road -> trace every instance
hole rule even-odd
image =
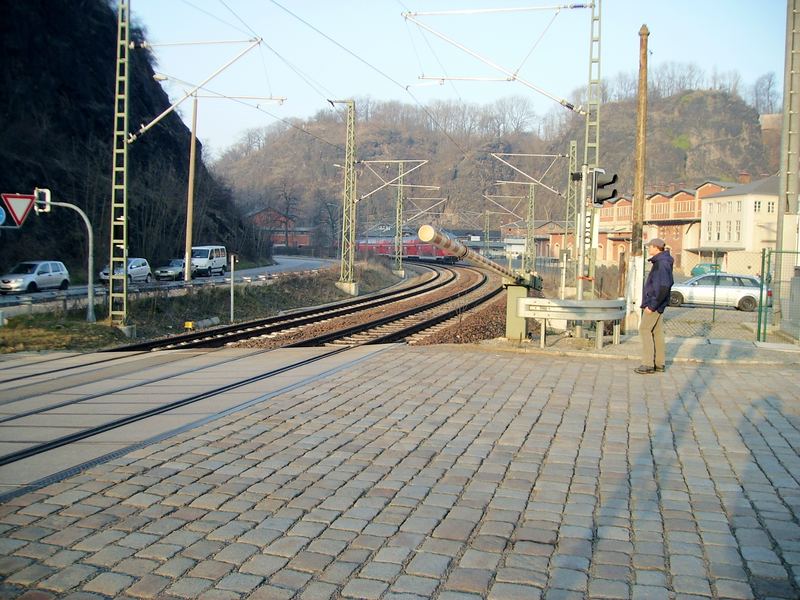
[[[57,291],[44,291],[35,293],[11,294],[0,297],[0,308],[6,317],[15,316],[36,308],[45,309],[45,306],[35,306],[40,305],[57,303],[61,305],[64,301],[71,302],[86,297],[88,289],[86,285],[72,286],[67,292]],[[246,277],[256,278],[261,275],[273,275],[279,273],[306,271],[329,267],[338,261],[334,259],[288,256],[274,256],[276,264],[235,271],[235,281],[241,281]],[[130,287],[143,291],[150,289],[161,289],[165,287],[182,287],[184,282],[155,281],[150,284],[134,284]],[[219,284],[230,278],[226,275],[207,277],[200,277],[193,279],[193,285],[209,283]],[[105,295],[106,288],[102,285],[95,285],[96,294]],[[33,302],[33,307],[29,306],[29,302]]]

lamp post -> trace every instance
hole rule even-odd
[[[185,232],[184,265],[184,281],[188,283],[191,279],[191,257],[193,222],[194,191],[195,187],[197,128],[198,98],[202,96],[198,92],[201,86],[196,86],[180,79],[159,73],[152,75],[156,81],[174,81],[187,86],[194,87],[187,94],[193,96],[190,146],[189,167],[187,193],[187,212]],[[217,94],[202,95],[203,98],[262,100],[275,101],[282,105],[286,97],[236,96],[225,96]]]

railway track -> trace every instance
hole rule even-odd
[[[109,351],[142,351],[197,348],[215,348],[253,337],[274,334],[289,329],[296,328],[347,315],[410,298],[423,293],[443,288],[456,278],[454,270],[434,267],[422,267],[429,271],[428,278],[400,288],[320,306],[292,311],[284,314],[251,321],[224,326],[198,332],[172,336],[170,338],[131,344]]]
[[[264,401],[263,386],[269,380],[351,351],[376,344],[396,342],[492,298],[503,288],[489,282],[485,274],[458,289],[455,294],[443,294],[442,285],[452,285],[457,278],[453,268],[438,268],[438,274],[414,289],[376,295],[367,302],[345,302],[349,314],[353,314],[354,303],[374,310],[390,301],[416,304],[378,319],[367,319],[360,323],[284,345],[288,349],[324,345],[311,355],[264,371],[260,355],[270,353],[271,349],[227,350],[222,360],[213,360],[215,352],[190,352],[190,357],[207,365],[191,365],[178,371],[128,382],[97,392],[74,395],[86,385],[63,376],[64,372],[77,367],[65,366],[50,370],[60,375],[48,380],[62,383],[47,385],[48,377],[40,373],[26,387],[23,383],[10,391],[18,397],[0,399],[0,433],[7,442],[6,451],[0,454],[0,472],[20,466],[65,452],[64,447],[85,444],[134,429],[140,433],[153,431],[154,423],[161,423],[158,436],[164,437],[199,423],[191,420],[177,428],[162,427],[164,420],[186,412],[188,406],[206,406],[206,420],[218,417],[258,401]],[[221,373],[244,373],[242,365],[258,365],[256,372],[216,386],[208,386],[195,393],[181,393],[178,398],[160,401],[156,390],[188,388],[198,376],[214,377]],[[130,359],[129,375],[136,372],[135,363],[154,365],[148,358],[177,358],[187,352],[150,352],[159,346],[144,348],[135,346],[126,348],[124,355]],[[317,309],[290,315],[289,321],[307,319],[314,323],[336,321],[329,311]],[[48,439],[36,440],[25,438],[31,423],[58,423],[50,428]],[[89,361],[89,370],[82,373],[99,384],[103,369],[113,369],[109,361]],[[62,470],[27,485],[26,489],[51,482],[61,474],[71,474],[82,465],[73,465],[67,470]],[[243,332],[252,337],[252,329],[240,327],[230,333],[232,338],[242,340]],[[208,340],[198,339],[190,341],[189,348],[208,347]],[[420,292],[434,296],[424,303],[411,299]],[[110,414],[103,416],[94,413],[98,406],[110,407]],[[253,393],[255,398],[236,403],[230,399]],[[129,402],[132,392],[146,399],[135,405]],[[460,274],[476,278],[477,270],[463,269]],[[50,400],[50,392],[57,389],[61,396]],[[6,380],[24,381],[26,376],[20,375]],[[229,344],[230,337],[220,344],[218,336],[215,345]],[[167,369],[169,362],[161,360],[161,369]],[[257,335],[263,336],[263,329],[256,328]],[[12,432],[17,432],[19,439],[14,441]],[[95,456],[92,464],[104,458]]]

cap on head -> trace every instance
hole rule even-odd
[[[654,238],[649,241],[647,245],[650,246],[654,246],[663,251],[666,245],[664,240],[660,238]]]

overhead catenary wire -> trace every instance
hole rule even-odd
[[[543,30],[540,35],[534,43],[529,51],[520,64],[514,72],[515,77],[517,75],[538,46],[553,23],[562,10],[558,9]]]
[[[452,144],[462,152],[465,159],[469,152],[451,136],[439,122],[427,107],[404,85],[383,71],[318,28],[290,10],[275,0],[270,0],[270,2],[324,38],[344,51],[363,64],[389,81],[406,92],[425,113],[428,117],[442,132]]]
[[[448,75],[447,71],[423,30],[421,32],[421,36],[426,45],[444,74]],[[406,31],[407,31],[414,51],[417,56],[419,66],[422,73],[425,71],[420,57],[413,40],[410,27],[407,20],[405,20]],[[450,86],[455,94],[459,101],[464,102],[456,86],[449,78]],[[397,0],[398,4],[407,12],[409,11],[408,7],[400,0]]]
[[[229,100],[256,110],[271,117],[276,120],[281,122],[292,128],[297,130],[329,146],[338,150],[343,150],[343,146],[330,141],[307,130],[288,120],[280,117],[262,108],[257,104],[252,104],[243,100],[242,98],[228,95],[210,89],[204,86],[196,86],[198,90],[202,90],[219,98]],[[190,86],[195,87],[195,84],[190,83],[175,77],[165,74],[165,77],[179,83]]]
[[[242,29],[233,24],[228,22],[216,15],[200,7],[193,3],[188,0],[180,0],[185,4],[202,13],[221,23],[246,35],[253,33]]]
[[[246,27],[246,31],[210,12],[197,6],[187,0],[181,0],[187,5],[223,24],[244,34],[252,33],[259,41],[259,53],[261,53],[268,89],[272,96],[272,89],[263,54],[262,46],[268,49],[315,92],[322,98],[326,99],[332,95],[324,86],[315,82],[276,50],[269,44],[265,42],[263,36],[259,36],[257,32],[223,0],[218,0],[233,17]],[[256,109],[279,121],[307,134],[333,147],[341,149],[341,145],[330,142],[312,134],[288,120],[282,118],[262,109],[258,105],[254,106],[241,101],[241,99],[231,97],[206,90],[207,91]],[[235,43],[225,41],[217,43]],[[195,42],[195,44],[202,44],[205,42]],[[186,45],[186,42],[181,42],[180,45]],[[158,44],[164,46],[169,44]]]

